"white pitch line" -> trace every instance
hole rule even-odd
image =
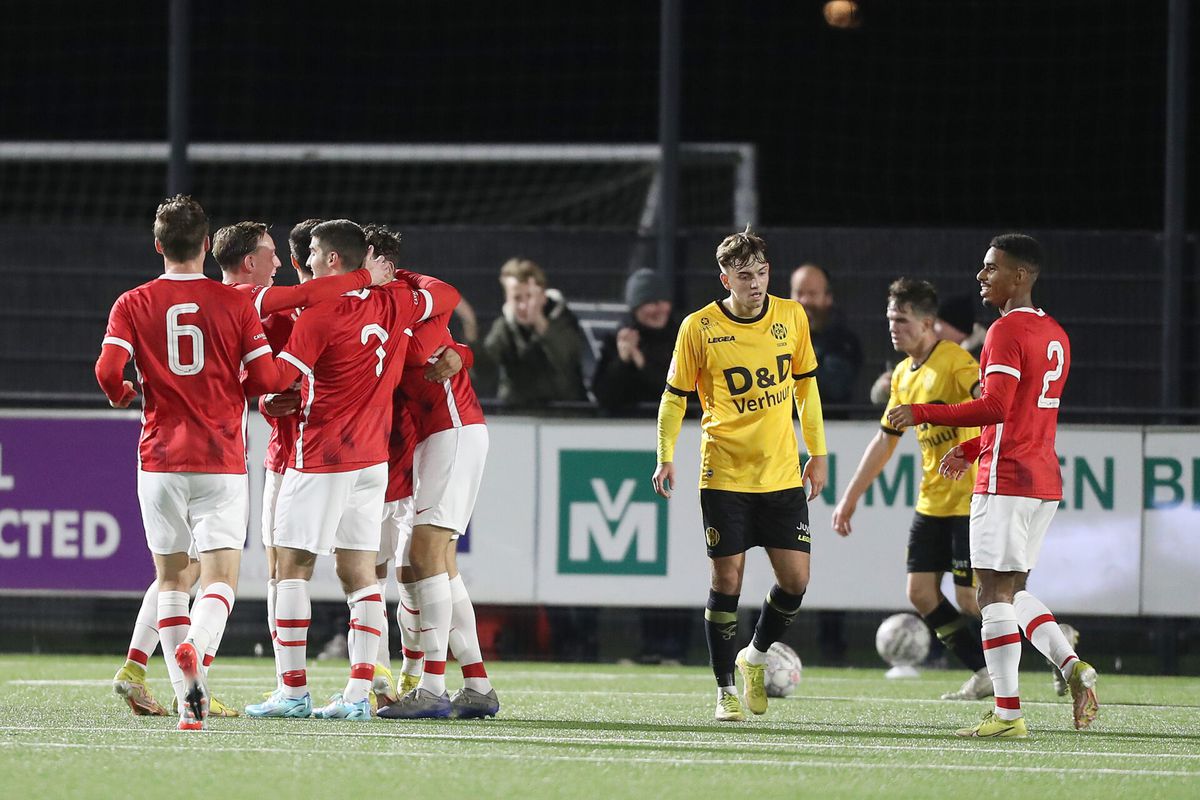
[[[743,766],[748,765],[779,768],[790,771],[803,768],[912,770],[929,771],[945,770],[965,772],[1048,773],[1063,775],[1106,775],[1195,778],[1200,772],[1172,770],[971,765],[948,765],[943,763],[903,764],[880,764],[875,762],[802,760],[782,761],[763,759],[706,759],[702,761],[647,757],[611,757],[553,754],[538,756],[539,761],[586,763],[634,763],[693,768],[697,766]],[[126,745],[90,745],[74,743],[22,743],[2,741],[0,746],[18,750],[22,747],[40,747],[56,749],[89,749],[162,750],[180,752],[197,752],[191,747],[153,745],[148,746]],[[225,747],[205,743],[204,751],[275,753],[293,755],[329,755],[345,752],[341,749],[311,749],[248,747]],[[470,758],[480,760],[528,760],[528,754],[473,753]],[[445,752],[424,752],[406,751],[403,757],[445,759]]]
[[[270,730],[271,735],[311,738],[324,738],[335,734],[340,737],[428,741],[452,741],[465,744],[511,744],[644,745],[655,747],[683,749],[744,747],[750,749],[772,749],[802,754],[804,750],[866,750],[897,753],[926,751],[943,753],[976,754],[1012,754],[1015,748],[1010,746],[957,745],[949,742],[944,745],[879,745],[856,743],[815,742],[810,739],[783,741],[721,738],[717,740],[610,737],[581,736],[569,734],[559,735],[477,734],[473,732],[448,734],[421,732],[353,730],[351,725],[334,724],[337,729],[301,730],[294,726],[307,724],[297,720],[286,728],[277,727]],[[1040,756],[1094,757],[1100,755],[1116,758],[1172,759],[1191,760],[1200,759],[1200,754],[1172,753],[1072,751],[1023,749],[1018,751],[1023,757]],[[90,733],[150,734],[177,735],[177,730],[167,728],[137,729],[118,727],[97,728],[93,726],[85,730]],[[78,733],[79,729],[71,727],[0,726],[0,732],[42,732],[57,731]],[[214,737],[237,737],[262,735],[265,731],[209,729],[206,733]],[[110,745],[98,743],[86,746],[102,748]],[[775,735],[786,736],[793,735],[782,731]]]
[[[947,706],[949,701],[932,698],[888,698],[868,696],[840,696],[795,694],[788,699],[777,699],[777,702],[822,701],[827,702],[882,703]],[[96,687],[111,685],[111,679],[70,680],[66,679],[15,679],[5,682],[10,685],[31,686],[63,686]],[[592,696],[611,696],[611,691],[598,690],[506,689],[504,694],[552,696],[564,695],[581,697]],[[214,689],[253,689],[266,685],[265,681],[240,679],[224,680],[215,677],[210,684]],[[1104,707],[1155,710],[1176,710],[1200,708],[1195,705],[1161,705],[1105,702]],[[694,697],[695,691],[690,689],[672,692],[632,691],[632,695],[661,698],[681,698]],[[1067,703],[1052,701],[1026,701],[1022,702],[1023,707],[1040,707],[1065,708]],[[969,708],[964,702],[962,708]]]

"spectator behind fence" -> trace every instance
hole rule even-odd
[[[638,413],[638,403],[647,404],[642,410],[649,417],[655,413],[672,355],[677,324],[673,324],[669,286],[659,273],[643,267],[630,275],[625,285],[625,300],[630,316],[619,329],[605,338],[592,382],[592,391],[602,409],[612,415],[626,415]]]
[[[539,407],[554,401],[585,401],[587,396],[582,377],[582,352],[586,344],[578,321],[557,289],[548,289],[545,274],[537,264],[529,259],[511,258],[501,267],[500,278],[506,297],[501,316],[494,323],[485,340],[484,350],[499,367],[498,396],[505,405],[516,407]]]
[[[976,309],[980,304],[974,296],[967,294],[960,294],[948,298],[940,304],[933,330],[938,340],[948,340],[960,346],[978,360],[988,328],[977,322]],[[870,389],[870,401],[877,405],[883,405],[888,401],[891,389],[893,366],[889,361],[884,371],[880,374]]]
[[[806,263],[795,269],[791,277],[791,298],[802,305],[808,317],[813,347],[818,360],[817,379],[823,401],[830,403],[852,402],[854,386],[862,365],[862,351],[859,339],[840,319],[834,307],[834,298],[827,271],[816,264]]]
[[[934,325],[934,332],[938,339],[951,341],[965,349],[977,360],[980,356],[988,328],[977,321],[976,311],[981,305],[977,297],[967,294],[959,294],[946,299],[939,308],[938,317]]]
[[[472,385],[478,398],[496,398],[498,389],[498,368],[484,347],[478,322],[473,306],[469,303],[466,297],[462,297],[454,312],[449,328],[454,339],[470,347],[474,356],[474,364],[468,369]]]

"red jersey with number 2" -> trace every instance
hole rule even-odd
[[[1016,378],[1018,383],[1014,397],[1003,422],[982,427],[980,457],[975,492],[1058,500],[1062,498],[1062,479],[1055,444],[1059,404],[1070,368],[1070,342],[1063,328],[1040,308],[1018,308],[1007,313],[990,326],[980,358],[981,375],[985,384],[1003,374]]]
[[[429,315],[431,301],[397,281],[396,285],[351,292],[337,301],[311,306],[297,319],[290,338],[279,358],[292,364],[302,373],[300,423],[289,467],[306,472],[344,472],[386,462],[392,422],[392,394],[399,381],[412,325]]]
[[[140,469],[151,472],[192,472],[242,474],[246,473],[245,424],[246,401],[239,376],[244,365],[252,360],[271,353],[256,312],[246,295],[201,274],[167,274],[122,294],[112,308],[103,343],[124,348],[134,358],[143,397],[143,427],[139,445]]]

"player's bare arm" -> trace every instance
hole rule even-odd
[[[899,441],[899,437],[880,429],[866,448],[855,473],[833,512],[832,527],[841,537],[852,534],[851,519],[856,510],[858,501],[882,470],[893,453]]]

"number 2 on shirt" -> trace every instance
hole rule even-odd
[[[380,344],[375,350],[378,360],[375,371],[377,377],[381,376],[383,369],[383,362],[386,355],[386,351],[382,345],[387,342],[389,337],[387,332],[384,328],[377,324],[370,324],[363,327],[360,333],[360,340],[363,345],[367,345],[369,337],[374,336],[379,339]]]
[[[1060,404],[1060,398],[1051,398],[1047,396],[1052,383],[1061,377],[1064,364],[1064,350],[1062,344],[1057,340],[1053,340],[1048,343],[1046,357],[1055,365],[1044,373],[1042,390],[1037,401],[1038,408],[1058,408]]]

